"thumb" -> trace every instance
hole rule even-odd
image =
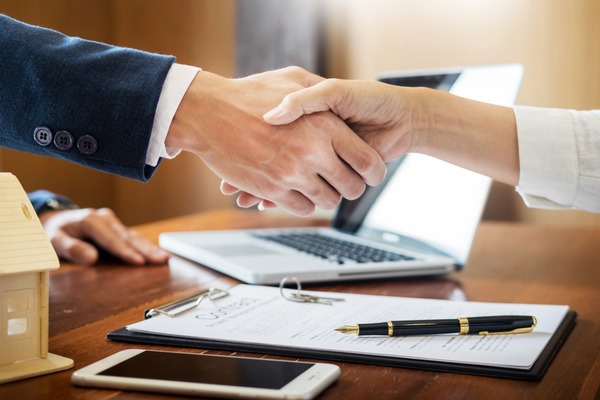
[[[50,240],[58,256],[70,262],[77,264],[92,264],[96,262],[99,256],[97,249],[89,243],[71,236],[62,232],[59,232]]]
[[[333,97],[328,88],[327,81],[323,81],[313,86],[288,94],[278,106],[264,114],[263,119],[268,123],[272,125],[281,125],[288,124],[296,120],[303,115],[324,111],[332,110],[331,104]]]

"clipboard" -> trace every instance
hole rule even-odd
[[[529,369],[522,369],[499,366],[480,365],[441,361],[373,355],[286,346],[218,340],[214,339],[184,337],[137,332],[129,330],[125,327],[108,333],[107,338],[114,341],[129,343],[229,351],[257,353],[355,363],[435,371],[524,380],[540,380],[576,323],[577,315],[576,311],[568,311],[548,342],[536,360]],[[208,298],[210,289],[158,308],[165,308],[178,304],[193,304],[200,299]],[[221,292],[215,302],[227,296]],[[146,310],[145,318],[151,317]]]

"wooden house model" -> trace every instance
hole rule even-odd
[[[71,368],[73,364],[72,360],[48,352],[49,298],[49,271],[59,268],[59,261],[25,192],[16,177],[9,173],[0,173],[0,383],[7,382]]]

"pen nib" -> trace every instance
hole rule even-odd
[[[358,326],[354,326],[347,325],[334,329],[337,331],[345,334],[349,334],[358,333]]]

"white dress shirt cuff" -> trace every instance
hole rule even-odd
[[[148,151],[146,157],[146,164],[152,166],[156,166],[160,158],[172,159],[180,153],[182,149],[166,148],[165,141],[170,125],[182,99],[194,78],[200,69],[195,67],[174,63],[170,68],[162,89],[155,114]]]
[[[558,209],[571,208],[578,191],[578,162],[577,147],[572,116],[568,110],[515,106],[514,109],[517,126],[520,166],[520,175],[517,190],[529,207]]]

